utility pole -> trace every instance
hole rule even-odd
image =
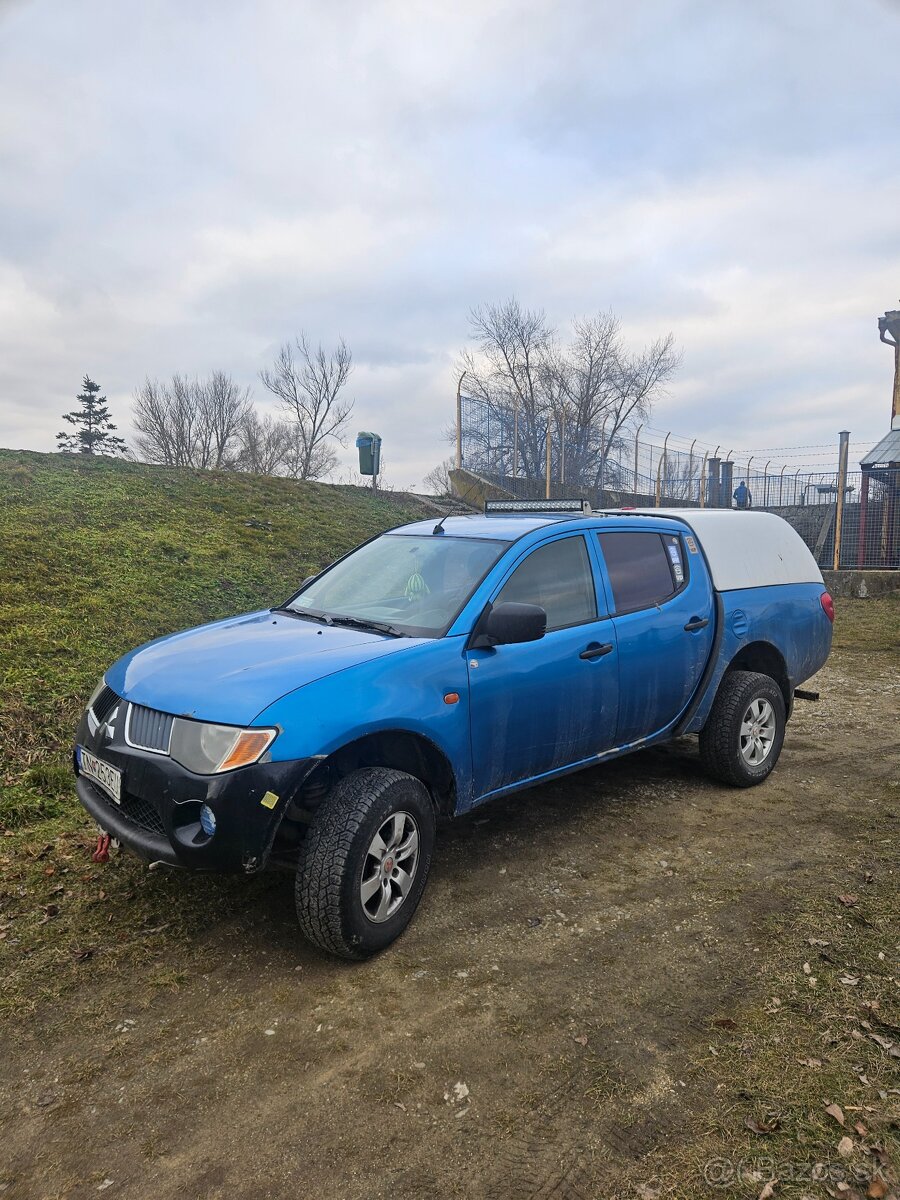
[[[894,350],[894,370],[891,426],[891,430],[900,428],[900,310],[892,310],[885,312],[884,316],[878,319],[878,325],[880,340],[892,346]]]

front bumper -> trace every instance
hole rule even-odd
[[[115,802],[92,780],[78,772],[77,756],[73,754],[77,794],[82,804],[100,827],[143,859],[191,869],[233,872],[256,872],[265,866],[285,810],[320,759],[315,758],[255,764],[216,776],[195,775],[167,756],[129,747],[118,728],[110,739],[105,724],[92,734],[84,715],[76,733],[76,743],[123,772],[121,804]],[[199,815],[202,804],[208,804],[216,816],[216,831],[210,838],[200,828]]]

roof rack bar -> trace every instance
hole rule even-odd
[[[589,515],[592,511],[590,503],[587,499],[581,497],[550,500],[490,499],[485,501],[485,515],[492,515],[522,513],[536,514],[570,514]]]

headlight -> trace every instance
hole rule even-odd
[[[170,756],[187,769],[197,774],[215,774],[255,763],[274,741],[278,731],[274,729],[243,729],[232,726],[213,724],[179,718],[174,719],[170,747]]]
[[[86,708],[92,710],[93,706],[99,695],[105,686],[105,677],[102,675],[100,679],[87,702]]]

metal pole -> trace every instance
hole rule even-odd
[[[771,463],[771,459],[768,460],[764,469],[764,492],[763,499],[764,499],[763,508],[768,507],[768,469]]]
[[[781,470],[779,480],[779,507],[781,507],[783,503],[783,482],[784,472],[786,468],[786,464],[784,464]]]
[[[664,442],[662,459],[663,465],[663,478],[666,478],[667,472],[667,444],[668,440],[671,435],[670,432],[667,432]]]
[[[863,470],[862,474],[857,552],[857,568],[863,567],[866,559],[865,551],[866,547],[865,541],[868,507],[870,476],[868,471]]]
[[[795,473],[794,496],[794,504],[797,505],[797,497],[798,477],[802,468],[798,468]]]
[[[549,417],[546,431],[545,454],[546,499],[550,500],[551,490],[551,435]]]
[[[558,418],[558,422],[560,442],[560,484],[564,491],[565,477],[565,412],[563,409]]]
[[[705,489],[706,483],[705,481],[708,452],[705,452],[701,468],[699,490],[699,505],[701,508],[705,507]]]
[[[843,519],[845,495],[847,483],[847,475],[849,444],[849,431],[841,431],[839,435],[839,457],[834,535],[833,570],[838,571],[840,567]]]
[[[634,494],[636,500],[638,495],[638,477],[639,455],[639,435],[643,426],[640,424],[637,429],[635,436],[634,455]]]
[[[461,388],[462,382],[468,372],[464,370],[459,378],[458,382],[456,398],[456,468],[461,470],[462,462],[462,417]]]
[[[513,450],[513,478],[518,479],[518,399],[516,398],[514,405],[514,427]]]

